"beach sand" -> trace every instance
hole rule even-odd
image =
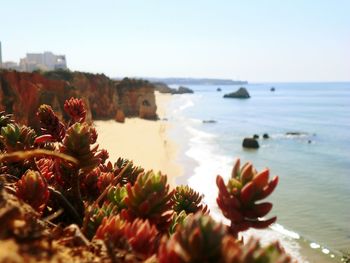
[[[178,150],[178,146],[173,141],[169,140],[167,134],[170,124],[162,120],[165,116],[165,109],[171,98],[171,94],[161,94],[156,92],[157,113],[160,119],[159,121],[154,121],[135,118],[126,118],[124,123],[119,123],[113,120],[105,121],[95,121],[94,123],[98,133],[98,142],[101,148],[108,150],[110,156],[109,160],[113,163],[120,157],[129,159],[133,161],[135,165],[141,166],[146,170],[160,171],[168,176],[168,180],[171,186],[175,187],[175,178],[182,175],[182,169],[180,165],[175,162]]]

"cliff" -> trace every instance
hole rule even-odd
[[[138,116],[142,118],[149,119],[155,119],[156,115],[155,113],[157,108],[156,105],[154,92],[155,88],[150,82],[138,79],[133,79],[125,78],[120,81],[116,81],[116,86],[119,99],[119,105],[123,110],[126,116]]]
[[[151,119],[156,119],[156,110],[154,90],[154,86],[145,81],[125,79],[119,82],[112,80],[103,74],[94,74],[78,72],[60,71],[55,71],[43,73],[35,72],[31,73],[2,70],[0,72],[0,111],[4,110],[9,113],[14,113],[17,121],[32,126],[37,127],[37,120],[35,114],[39,105],[44,104],[52,105],[53,109],[60,114],[63,118],[67,118],[61,106],[65,100],[73,96],[83,99],[86,105],[88,120],[95,119],[114,119],[118,109],[122,110],[127,117],[141,117]]]

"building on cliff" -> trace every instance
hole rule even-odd
[[[27,53],[25,57],[20,59],[19,65],[17,62],[8,61],[1,64],[3,68],[16,70],[18,71],[31,72],[36,70],[49,71],[60,69],[67,69],[66,59],[65,55],[56,55],[51,52],[47,51],[43,53]]]
[[[67,65],[65,55],[55,55],[51,52],[46,52],[42,53],[27,53],[25,58],[21,58],[19,66],[22,72],[23,71],[30,72],[36,70],[41,70],[46,71],[60,69],[67,69]]]

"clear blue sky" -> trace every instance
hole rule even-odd
[[[48,1],[38,0],[7,0],[0,3],[0,38],[3,48],[3,60],[17,61],[28,52],[36,52],[51,51],[57,54],[66,54],[69,69],[93,72],[102,72],[112,77],[124,76],[183,77],[210,77],[244,79],[251,81],[350,81],[350,0],[344,0],[244,0],[239,1],[229,0],[173,0],[139,0],[101,0],[97,1],[79,0]]]

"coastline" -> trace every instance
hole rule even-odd
[[[206,195],[205,201],[211,207],[212,217],[217,212],[215,208],[216,204],[214,194],[210,191],[203,191],[203,188],[216,190],[216,187],[207,187],[213,184],[214,180],[205,174],[226,174],[231,168],[231,160],[218,152],[213,158],[212,154],[217,151],[217,147],[204,149],[203,146],[211,145],[211,138],[204,133],[191,129],[185,133],[186,128],[185,123],[175,113],[170,115],[169,107],[170,101],[179,98],[176,104],[180,103],[176,109],[176,112],[182,111],[188,103],[187,95],[180,95],[183,97],[174,96],[167,94],[160,94],[156,92],[157,113],[160,119],[159,121],[151,121],[134,118],[127,118],[125,123],[121,124],[114,121],[101,121],[96,123],[103,126],[97,128],[100,135],[99,140],[101,148],[106,148],[110,154],[110,160],[114,161],[119,157],[125,157],[133,160],[136,165],[140,165],[147,169],[161,170],[163,173],[168,175],[168,179],[171,187],[181,184],[187,184],[199,192]],[[284,234],[274,229],[268,229],[264,231],[252,231],[247,234],[247,239],[250,234],[262,240],[265,244],[278,240],[287,251],[291,255],[300,262],[318,262],[322,263],[331,262],[340,262],[342,255],[336,251],[331,251],[327,254],[321,250],[327,247],[314,248],[315,243],[301,236],[296,239]],[[202,123],[201,120],[190,120],[191,127],[201,127]],[[106,135],[110,138],[103,142]],[[207,158],[202,158],[204,154],[208,154]],[[113,144],[115,149],[108,149]],[[229,168],[224,166],[229,163]],[[169,121],[163,119],[168,117]],[[201,161],[196,159],[201,157]],[[197,123],[194,126],[192,122]],[[209,162],[204,160],[212,160]]]
[[[113,164],[119,157],[126,158],[133,161],[135,165],[141,166],[147,171],[152,169],[156,172],[160,171],[168,176],[168,181],[171,187],[176,187],[175,179],[183,174],[183,168],[175,161],[177,157],[179,147],[174,141],[169,139],[168,133],[171,125],[164,120],[166,113],[166,106],[171,98],[170,94],[162,94],[155,92],[156,97],[157,113],[160,119],[159,121],[155,121],[136,118],[126,118],[124,123],[119,123],[113,120],[103,121],[95,121],[94,124],[99,135],[98,141],[101,149],[106,149],[109,153],[109,159]]]

